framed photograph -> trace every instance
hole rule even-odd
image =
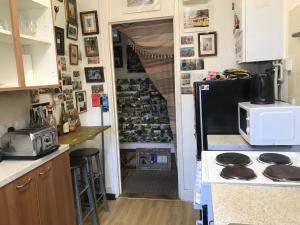
[[[89,83],[93,83],[102,82],[106,81],[104,79],[104,74],[103,67],[85,67],[85,72],[86,82]]]
[[[122,68],[123,66],[122,48],[122,46],[114,46],[114,62],[115,68]]]
[[[56,49],[57,55],[65,55],[65,48],[64,33],[64,29],[59,27],[55,27],[55,35]]]
[[[70,44],[69,47],[69,55],[70,65],[78,65],[78,45],[72,44]]]
[[[194,36],[190,35],[192,36],[181,36],[181,45],[193,45],[194,43]]]
[[[82,34],[84,35],[88,35],[99,34],[98,19],[97,11],[96,10],[92,11],[80,12],[80,16],[82,28]]]
[[[98,44],[98,40],[97,37],[86,37],[88,38],[84,38],[84,42],[85,48],[86,57],[94,57],[99,56]]]
[[[121,33],[117,30],[116,29],[112,29],[113,43],[121,43]]]
[[[87,104],[86,91],[79,91],[75,93],[76,103],[76,107],[78,111],[78,113],[88,112],[87,111]]]
[[[160,10],[161,6],[160,5],[160,0],[123,0],[123,12],[126,13],[142,12],[147,11],[156,11]]]
[[[73,25],[77,25],[78,24],[77,11],[77,7],[76,0],[66,0],[66,12],[67,22],[73,24]]]
[[[68,23],[67,26],[67,38],[73,40],[77,41],[78,37],[78,26],[76,25],[74,25],[70,23]]]
[[[181,47],[180,50],[180,56],[183,57],[194,57],[195,53],[194,47]]]
[[[132,48],[132,47],[128,45],[127,48],[127,69],[128,73],[144,73],[145,71],[145,70],[137,54]]]
[[[202,33],[198,34],[198,38],[199,44],[198,42],[199,50],[199,57],[206,56],[216,56],[217,54],[217,33],[215,32],[211,32],[209,33]]]
[[[198,32],[212,30],[213,26],[213,7],[209,5],[201,5],[197,7],[187,7],[184,9],[184,13],[183,24],[184,32]]]

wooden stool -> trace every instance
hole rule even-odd
[[[91,186],[89,180],[87,169],[87,162],[85,159],[81,158],[70,158],[73,189],[75,197],[76,214],[77,220],[77,225],[84,225],[84,221],[87,219],[90,214],[92,214],[93,224],[94,225],[99,225],[99,220],[95,203]],[[88,211],[84,218],[83,219],[82,210],[81,196],[85,193],[86,193],[88,197],[89,210]],[[80,176],[83,180],[80,180],[78,175],[80,170]]]
[[[106,195],[104,176],[103,170],[103,166],[101,162],[99,157],[100,153],[99,149],[95,148],[82,148],[72,151],[69,155],[73,158],[82,158],[87,160],[88,170],[89,179],[91,184],[94,197],[96,203],[103,199],[104,209],[106,211],[110,210],[109,209],[108,203]],[[94,160],[96,164],[96,169],[94,172],[93,165],[93,160]],[[95,186],[98,185],[98,187]]]

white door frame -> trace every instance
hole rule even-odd
[[[126,23],[135,22],[143,22],[148,21],[169,19],[173,19],[174,51],[174,68],[175,90],[176,117],[176,128],[177,144],[176,148],[177,152],[178,182],[178,192],[179,198],[183,200],[187,199],[184,192],[183,162],[182,131],[181,100],[180,77],[180,59],[178,54],[179,50],[180,42],[180,30],[178,24],[180,23],[178,15],[173,17],[169,17],[155,18],[146,20],[142,20],[126,21]],[[115,148],[113,152],[113,158],[117,160],[111,160],[112,166],[113,167],[118,169],[114,171],[114,187],[114,191],[117,197],[122,193],[121,170],[120,162],[119,137],[118,130],[117,107],[116,91],[115,82],[115,73],[114,64],[113,47],[113,43],[111,37],[109,43],[110,55],[110,63],[111,67],[110,72],[111,76],[108,82],[108,88],[112,94],[110,99],[111,105],[110,113],[112,125],[112,136],[111,140],[115,143],[112,143]],[[121,21],[119,22],[108,22],[109,36],[112,37],[112,26],[116,24],[125,23]]]

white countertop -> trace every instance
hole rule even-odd
[[[35,160],[5,160],[1,162],[0,163],[0,188],[13,181],[29,172],[47,162],[65,152],[69,150],[69,145],[61,145],[59,149],[56,151],[39,159]]]

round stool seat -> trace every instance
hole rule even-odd
[[[71,169],[75,169],[84,167],[86,165],[87,161],[85,159],[77,157],[70,157],[70,161]]]
[[[99,153],[99,149],[95,148],[80,148],[82,149],[78,149],[71,152],[70,155],[72,157],[90,157],[95,155]]]

